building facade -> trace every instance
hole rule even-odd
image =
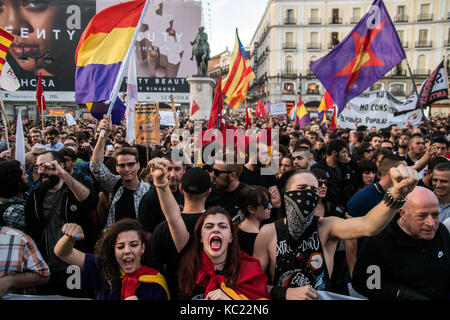
[[[299,94],[310,112],[316,111],[325,89],[309,68],[310,63],[325,55],[337,45],[347,35],[370,8],[373,0],[269,0],[264,13],[250,43],[252,64],[256,77],[249,90],[249,101],[261,101],[294,103]],[[446,57],[447,71],[450,67],[450,2],[446,0],[385,0],[384,3],[395,26],[407,57],[416,86],[420,85],[428,74]],[[405,59],[368,90],[388,90],[398,98],[403,99],[413,91],[413,84]],[[445,100],[433,105],[432,112],[450,112],[450,100]]]

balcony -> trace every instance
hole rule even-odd
[[[429,70],[427,69],[415,69],[414,71],[414,75],[427,76],[429,74]]]
[[[417,48],[431,48],[432,46],[432,41],[416,41],[415,46]]]
[[[308,23],[311,24],[321,24],[321,18],[319,17],[310,17]]]
[[[295,78],[299,75],[298,74],[296,69],[282,69],[280,73],[282,77],[289,78]]]
[[[401,41],[403,49],[404,48],[408,48],[409,46],[409,45],[408,41]]]
[[[405,77],[406,75],[406,70],[393,70],[391,74],[391,76],[396,77]]]
[[[361,19],[361,17],[351,17],[350,20],[350,24],[357,24]]]
[[[284,18],[283,20],[283,24],[286,25],[296,25],[296,19],[292,17],[287,17],[289,18]]]
[[[408,15],[396,15],[394,18],[394,22],[408,22]]]
[[[332,49],[338,45],[339,43],[339,41],[335,42],[329,42],[327,47],[329,48],[327,49]]]
[[[342,18],[340,17],[331,17],[329,20],[329,24],[342,24]]]
[[[418,21],[432,21],[433,19],[433,14],[427,13],[422,13],[418,15],[417,20]]]
[[[405,91],[402,89],[393,89],[395,90],[391,90],[390,93],[395,96],[405,96]]]
[[[289,50],[293,50],[297,49],[297,44],[292,42],[287,42],[283,43],[283,49]]]
[[[322,44],[319,42],[308,42],[307,45],[307,49],[314,50],[314,49],[318,50],[322,49]]]

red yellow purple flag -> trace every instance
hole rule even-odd
[[[333,98],[339,109],[338,115],[350,100],[361,93],[383,76],[406,57],[397,33],[382,0],[375,0],[367,14],[363,17],[349,34],[330,52],[325,56],[310,64],[310,68]]]

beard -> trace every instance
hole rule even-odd
[[[52,189],[54,187],[59,183],[60,179],[59,177],[53,175],[41,174],[40,178],[41,182],[41,186],[46,190]],[[48,179],[44,181],[43,179]]]

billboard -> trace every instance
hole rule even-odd
[[[74,94],[75,63],[74,56],[80,37],[91,18],[100,10],[123,1],[117,0],[51,0],[43,2],[30,2],[19,0],[9,0],[0,10],[0,26],[14,34],[16,38],[8,53],[7,60],[18,78],[22,88],[13,94],[2,94],[5,101],[21,100],[26,101],[34,101],[34,95],[30,93],[36,90],[36,71],[42,73],[44,91],[47,101],[75,101]],[[139,101],[170,101],[170,94],[174,96],[175,102],[189,102],[189,86],[186,79],[197,72],[195,60],[191,60],[192,48],[190,42],[194,40],[201,22],[201,3],[197,1],[174,1],[150,0],[150,4],[136,42],[136,53]],[[47,51],[55,60],[48,65],[44,58]],[[24,61],[19,58],[23,51],[33,58]],[[126,84],[124,83],[121,90],[126,92]]]

